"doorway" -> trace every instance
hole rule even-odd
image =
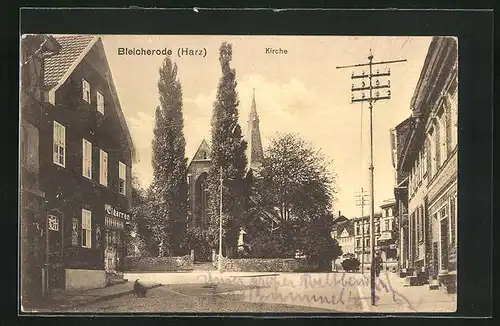
[[[449,249],[448,244],[449,246],[449,232],[448,217],[446,217],[440,220],[440,226],[441,238],[440,236],[441,248],[440,256],[441,258],[440,265],[440,269],[443,271],[447,271],[449,266],[449,257],[448,253]]]
[[[113,230],[107,230],[106,233],[106,246],[104,251],[105,253],[105,268],[106,272],[116,272],[117,268],[117,249],[115,244],[117,240],[117,232]]]

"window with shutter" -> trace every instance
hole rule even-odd
[[[91,219],[91,211],[86,210],[82,208],[82,247],[89,248],[91,248],[92,243],[91,234],[92,234],[91,229],[92,231],[91,224],[92,226]]]
[[[124,163],[120,162],[119,163],[119,192],[124,195],[126,194],[126,166]]]
[[[108,184],[108,155],[105,151],[101,150],[100,151],[100,184],[107,186]]]
[[[104,115],[104,108],[105,110],[104,103],[104,96],[99,92],[97,92],[97,111],[102,114]]]
[[[54,121],[53,126],[53,163],[63,167],[65,167],[65,127],[56,121]]]
[[[83,138],[82,145],[82,172],[83,176],[89,179],[92,179],[92,145],[88,140],[84,139]]]
[[[90,103],[91,103],[90,86],[90,84],[84,79],[82,79],[82,96],[85,102]]]

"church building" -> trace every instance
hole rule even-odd
[[[188,227],[200,227],[207,230],[209,224],[208,217],[208,174],[212,164],[210,146],[207,141],[203,139],[190,163],[188,167],[188,186],[189,198]],[[259,119],[256,106],[255,95],[255,89],[253,95],[251,108],[248,120],[247,138],[247,152],[248,164],[247,166],[249,170],[254,170],[258,168],[263,159],[263,149],[260,132],[259,123]],[[242,236],[244,235],[244,231],[242,231]]]

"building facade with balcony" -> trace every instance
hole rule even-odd
[[[381,250],[384,254],[386,261],[395,262],[397,258],[397,252],[395,244],[395,235],[394,210],[395,204],[394,200],[389,200],[380,205],[380,211],[374,214],[374,226],[375,250]],[[357,217],[352,219],[354,225],[355,257],[359,260],[364,262],[366,268],[366,264],[371,264],[370,220],[370,216],[365,216],[363,217]],[[364,252],[364,258],[362,255]]]
[[[28,121],[36,120],[38,143],[28,136],[22,137],[21,143],[34,143],[21,157],[21,165],[34,155],[38,156],[39,186],[44,195],[44,206],[38,210],[40,232],[44,246],[37,246],[38,255],[45,257],[43,287],[50,289],[73,289],[104,286],[112,275],[122,271],[126,250],[125,239],[131,203],[131,168],[135,153],[130,134],[117,95],[100,36],[58,36],[52,37],[61,49],[54,55],[42,58],[39,63],[39,73],[41,101],[37,106],[22,105],[21,111],[22,119]],[[27,220],[27,215],[21,212],[21,221]]]
[[[437,283],[452,293],[456,288],[457,240],[457,178],[458,164],[457,160],[458,142],[458,47],[456,39],[449,37],[435,37],[432,41],[411,103],[412,115],[411,131],[398,162],[398,169],[408,172],[409,255],[409,267],[425,274],[429,281]]]
[[[409,231],[408,208],[408,173],[398,168],[398,158],[401,156],[408,137],[412,119],[408,118],[390,130],[391,135],[392,163],[394,168],[395,178],[394,194],[395,202],[394,209],[395,219],[399,233],[397,239],[398,256],[399,270],[404,274],[409,267]]]

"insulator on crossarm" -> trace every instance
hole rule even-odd
[[[365,98],[365,93],[363,92],[362,94],[362,98]]]
[[[354,89],[354,85],[353,83],[351,89]]]
[[[386,92],[388,93],[388,97],[392,96],[391,95],[391,91],[389,90]]]
[[[380,83],[378,78],[375,83],[377,87],[378,86],[379,86]]]
[[[390,81],[389,79],[387,82],[387,86],[390,87],[391,86]]]
[[[364,87],[366,86],[364,85],[366,85],[364,81],[362,81],[361,86]]]

